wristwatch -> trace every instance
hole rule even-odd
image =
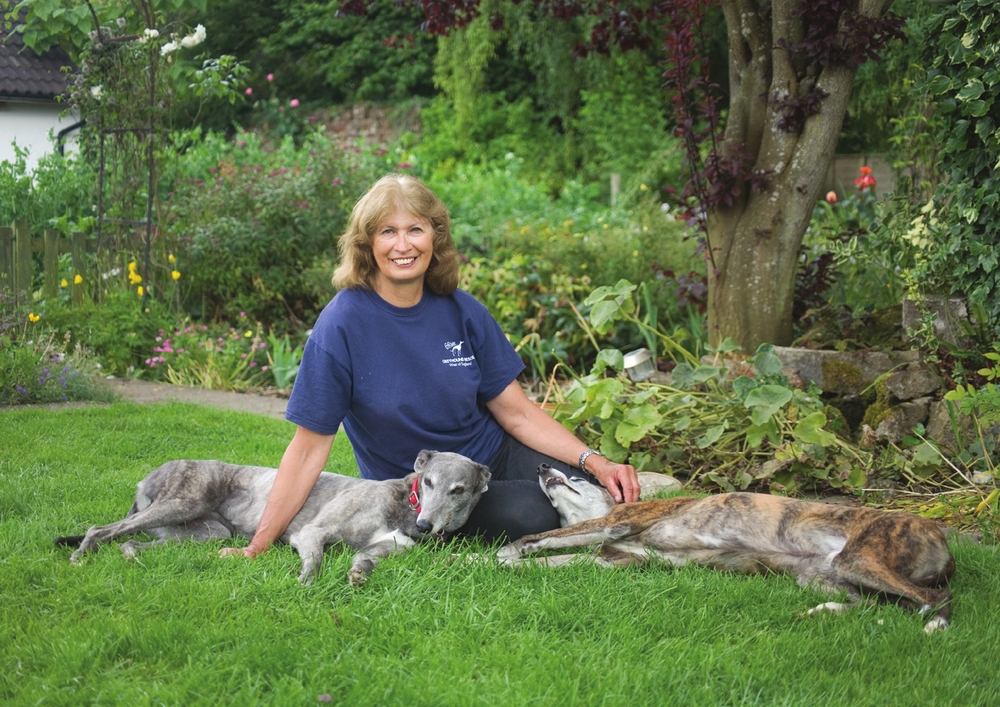
[[[600,456],[600,453],[593,449],[587,449],[580,455],[579,462],[579,468],[584,472],[588,473],[585,467],[585,463],[589,456],[596,454]]]

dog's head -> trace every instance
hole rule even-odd
[[[542,463],[538,468],[539,482],[543,491],[559,514],[562,527],[591,519],[605,516],[615,505],[614,499],[604,487],[593,483],[582,475],[574,475],[568,476],[562,472]]]
[[[480,497],[487,489],[491,474],[487,466],[476,463],[461,454],[423,450],[417,456],[413,467],[417,474],[420,511],[417,518],[417,527],[421,532],[441,535],[452,532],[464,525]]]

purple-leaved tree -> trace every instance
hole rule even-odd
[[[726,19],[729,49],[729,109],[723,118],[701,49],[701,27],[707,0],[544,0],[537,3],[540,11],[562,19],[586,14],[594,19],[590,39],[577,45],[576,53],[607,52],[612,45],[627,49],[647,46],[653,40],[643,28],[655,26],[668,57],[663,78],[670,94],[675,129],[687,144],[689,180],[677,196],[689,205],[689,217],[697,219],[706,240],[708,267],[708,321],[710,340],[716,345],[728,336],[750,353],[761,343],[788,344],[792,338],[792,310],[799,248],[834,155],[857,69],[890,40],[901,36],[903,20],[888,13],[893,0],[720,0]],[[424,10],[426,31],[442,35],[466,25],[480,13],[480,0],[408,0]],[[346,0],[341,12],[362,13],[370,0]],[[502,27],[503,15],[496,11],[488,19],[494,28]]]

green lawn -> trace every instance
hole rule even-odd
[[[135,483],[157,465],[174,458],[209,458],[276,466],[293,429],[281,420],[185,405],[142,406],[121,404],[65,409],[0,410],[0,699],[3,705],[314,705],[324,695],[343,705],[706,705],[733,704],[842,705],[996,705],[1000,699],[1000,618],[995,605],[1000,573],[995,547],[957,544],[952,628],[944,634],[925,636],[921,617],[890,606],[863,609],[842,616],[802,617],[825,596],[798,588],[789,577],[735,576],[695,567],[517,569],[440,562],[448,553],[427,546],[383,562],[363,589],[345,583],[350,551],[328,549],[324,573],[311,588],[297,584],[298,558],[290,548],[280,547],[253,562],[216,556],[223,543],[178,545],[152,550],[129,563],[109,544],[75,568],[68,563],[69,549],[53,547],[50,538],[121,518],[132,503]],[[349,445],[341,438],[328,470],[355,473]]]

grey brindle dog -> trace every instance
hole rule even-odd
[[[299,582],[309,585],[319,572],[325,546],[339,541],[358,551],[347,576],[353,585],[362,585],[381,559],[429,538],[444,538],[464,525],[490,480],[490,469],[459,454],[422,450],[414,461],[414,472],[399,480],[373,481],[322,472],[305,503],[278,540],[294,547],[302,561]],[[159,539],[142,544],[133,540],[121,544],[122,553],[131,558],[140,550],[175,540],[205,541],[240,536],[251,538],[256,530],[276,475],[276,469],[208,461],[178,460],[159,466],[138,484],[134,505],[123,520],[92,528],[85,535],[56,538],[57,545],[80,545],[69,558],[75,565],[102,542],[144,531]]]

